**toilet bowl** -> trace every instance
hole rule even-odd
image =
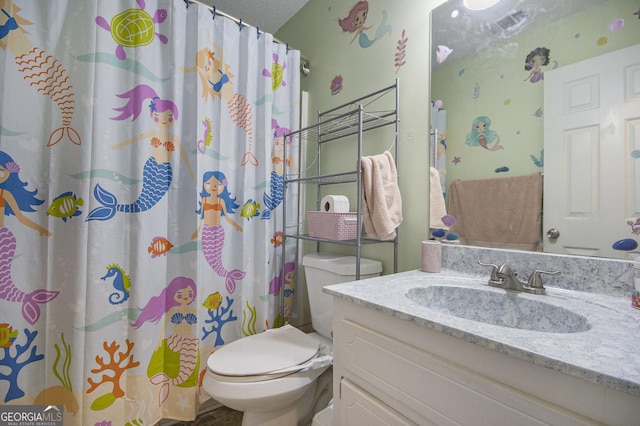
[[[328,405],[332,398],[332,344],[331,340],[332,310],[332,298],[322,292],[322,286],[355,280],[355,257],[316,253],[303,257],[313,326],[316,332],[307,334],[290,325],[239,339],[216,350],[207,360],[207,371],[203,380],[203,390],[214,399],[227,407],[243,412],[243,425],[285,425],[310,424],[314,415]],[[363,276],[363,263],[361,263],[361,277],[379,275],[382,269],[379,262],[363,259],[364,263],[372,262],[371,266],[365,266],[367,274]]]
[[[289,325],[240,339],[221,348],[209,357],[207,361],[208,370],[203,380],[203,389],[213,398],[227,407],[243,412],[243,425],[292,425],[309,421],[314,411],[325,407],[332,397],[331,384],[331,347],[316,336],[311,336]],[[318,380],[324,373],[325,379]]]

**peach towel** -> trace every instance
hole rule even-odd
[[[394,160],[390,152],[386,151],[382,154],[362,157],[361,163],[362,175],[362,201],[363,221],[366,234],[371,237],[378,237],[382,240],[390,240],[395,238],[396,234],[395,229],[402,223],[402,203],[401,196],[397,182],[397,172]]]
[[[522,176],[494,178],[462,181],[458,180],[451,183],[448,213],[456,218],[456,223],[449,231],[458,233],[462,244],[477,246],[535,251],[542,251],[542,197],[543,179],[540,173]]]

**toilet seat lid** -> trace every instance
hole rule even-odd
[[[304,363],[314,357],[319,349],[320,343],[296,328],[289,325],[280,328],[267,330],[266,332],[242,338],[220,348],[209,357],[207,363],[209,370],[217,374],[228,376],[242,376],[263,375]]]

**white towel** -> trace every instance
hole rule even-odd
[[[442,218],[447,214],[444,195],[443,196],[439,171],[433,167],[430,167],[430,212],[429,221],[431,229],[435,229],[440,228],[448,230],[449,228],[442,222]]]
[[[390,240],[395,238],[396,234],[395,229],[402,223],[402,203],[400,191],[397,182],[397,172],[394,160],[390,152],[386,151],[382,154],[362,158],[362,199],[363,221],[367,235],[371,237],[378,237],[382,240]]]

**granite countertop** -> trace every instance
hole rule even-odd
[[[436,331],[450,335],[468,342],[586,380],[594,382],[636,396],[640,396],[640,310],[633,309],[629,299],[625,298],[563,289],[546,286],[547,295],[536,295],[508,292],[514,297],[544,302],[586,317],[590,328],[584,331],[570,333],[525,330],[489,324],[462,318],[420,305],[406,297],[407,292],[413,287],[442,286],[469,287],[492,292],[506,292],[487,285],[487,277],[471,276],[452,271],[445,271],[435,274],[417,270],[324,287],[325,293],[403,320],[409,321]],[[473,298],[469,298],[470,309],[476,309]]]

